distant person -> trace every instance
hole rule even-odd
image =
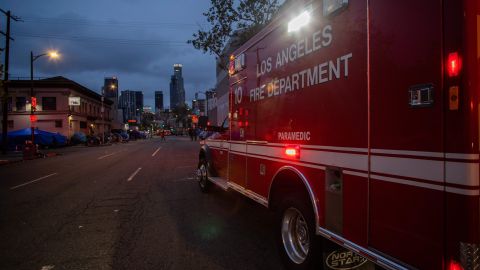
[[[192,128],[190,128],[189,127],[188,132],[189,137],[190,135],[191,141],[193,141],[194,135],[193,134],[194,132]]]
[[[201,131],[197,128],[195,128],[195,130],[193,132],[194,137],[194,141],[197,141],[198,133]]]
[[[163,130],[162,129],[160,133],[161,141],[166,141],[165,136],[165,131]]]

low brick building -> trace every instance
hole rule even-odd
[[[37,99],[37,109],[35,113],[37,120],[35,126],[42,130],[53,132],[58,132],[69,138],[76,132],[82,132],[86,134],[99,134],[110,131],[113,115],[112,106],[113,102],[105,98],[102,106],[102,96],[95,92],[71,80],[60,76],[51,78],[39,80],[34,80],[33,84],[35,95]],[[30,98],[31,80],[11,80],[8,87],[9,92],[8,99],[8,131],[23,129],[31,127],[30,118]],[[78,105],[75,106],[69,105],[69,98],[74,98]],[[102,116],[102,107],[103,105],[104,111]]]

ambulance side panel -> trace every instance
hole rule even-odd
[[[418,1],[414,0],[396,1],[370,0],[370,110],[371,114],[370,125],[370,148],[369,217],[369,246],[382,253],[420,269],[442,269],[443,262],[445,229],[444,165],[443,155],[444,149],[444,103],[442,56],[442,2],[437,0]]]

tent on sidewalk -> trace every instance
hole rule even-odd
[[[67,140],[66,137],[58,133],[54,133],[36,129],[34,130],[35,144],[42,146],[64,146]],[[29,128],[13,131],[7,133],[8,141],[8,147],[11,149],[15,149],[15,147],[20,145],[24,145],[26,141],[31,139],[31,129]],[[0,141],[1,143],[1,136]]]

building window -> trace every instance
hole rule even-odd
[[[12,99],[12,97],[8,97],[7,102],[7,108],[8,112],[12,112],[12,102],[13,104]]]
[[[56,110],[56,97],[42,97],[42,110]]]
[[[26,111],[26,97],[17,97],[16,100],[16,110],[19,111]]]
[[[83,121],[80,121],[80,128],[82,129],[86,129],[87,127],[87,123]]]
[[[62,128],[63,126],[63,121],[61,120],[55,120],[55,127],[58,128]]]

